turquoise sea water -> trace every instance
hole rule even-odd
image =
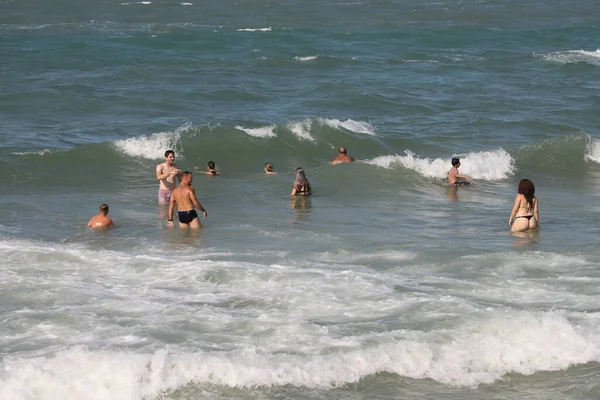
[[[600,399],[599,267],[600,197],[600,58],[596,2],[420,1],[229,1],[191,2],[154,1],[6,2],[0,5],[0,288],[0,399],[415,399]],[[154,169],[167,149],[175,149],[179,166],[195,171],[194,186],[209,215],[199,233],[167,228],[164,209],[157,207]],[[531,235],[511,236],[507,223],[519,179],[532,178],[540,204],[541,230]],[[453,156],[462,157],[461,171],[475,179],[472,187],[448,190],[444,179]],[[101,202],[109,203],[116,227],[109,231],[89,231],[84,227]],[[297,166],[305,168],[315,194],[309,198],[288,197]],[[329,166],[340,145],[359,160],[353,164]],[[223,174],[213,179],[196,172],[213,159]],[[278,174],[265,177],[261,168],[272,161]]]

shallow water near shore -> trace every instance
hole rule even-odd
[[[394,1],[338,2],[246,2],[91,2],[26,5],[9,0],[1,13],[0,178],[0,399],[481,399],[600,399],[600,278],[598,244],[600,229],[600,144],[598,140],[600,72],[595,2],[436,2]],[[167,149],[175,150],[180,168],[194,171],[194,186],[208,214],[199,232],[166,228],[166,209],[157,205],[154,169]],[[540,204],[541,230],[511,235],[508,220],[518,183],[523,177],[533,180]],[[445,178],[452,156],[461,157],[461,172],[474,178],[471,187],[447,188]],[[105,201],[117,226],[109,230],[89,231],[84,225]],[[289,198],[296,167],[305,168],[314,196]],[[328,165],[340,145],[358,160],[352,164]],[[215,178],[199,173],[213,159],[222,174]],[[273,162],[277,175],[262,174],[266,161]]]

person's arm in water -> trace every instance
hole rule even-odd
[[[472,178],[466,175],[461,175],[463,174],[456,173],[456,177],[458,178],[462,178],[468,180],[466,181],[471,182],[472,180]]]
[[[538,225],[540,221],[539,218],[539,213],[538,204],[539,202],[537,198],[534,198],[534,216],[538,223]]]
[[[516,215],[518,211],[520,203],[520,197],[518,193],[515,198],[514,204],[509,218],[509,222],[508,223],[511,227],[514,221],[514,218]]]
[[[176,203],[174,196],[171,196],[169,204],[168,215],[168,224],[166,224],[170,227],[173,227],[174,225],[173,220],[175,203]]]
[[[88,227],[92,227],[93,226],[92,223],[93,219],[94,221],[94,217],[92,217],[89,221],[87,225]]]
[[[297,192],[297,189],[295,185],[294,185],[292,190],[290,196],[295,196]]]
[[[207,212],[198,200],[196,196],[194,188],[191,188],[190,186],[190,198],[196,208],[198,208],[203,214],[204,218],[207,218]]]

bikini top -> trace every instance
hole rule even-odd
[[[299,194],[305,194],[309,193],[305,185],[296,185],[296,193]]]

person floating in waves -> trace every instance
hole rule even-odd
[[[274,170],[273,164],[271,162],[267,162],[264,167],[264,170],[265,174],[278,174]]]

